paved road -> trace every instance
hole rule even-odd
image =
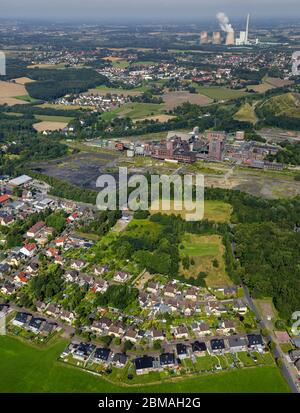
[[[280,367],[283,375],[288,383],[293,393],[299,393],[299,389],[295,382],[296,382],[296,377],[293,366],[290,365],[286,359],[285,355],[282,350],[273,332],[272,326],[270,324],[267,319],[263,317],[263,316],[257,308],[252,299],[249,292],[248,288],[244,285],[243,285],[245,296],[251,309],[255,314],[259,323],[260,327],[268,332],[268,337],[267,335],[268,340],[273,342],[276,346],[273,352],[275,357],[281,360],[282,363]]]

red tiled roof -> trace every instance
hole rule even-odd
[[[10,195],[6,194],[2,195],[0,197],[0,203],[3,203],[7,201],[11,198]]]

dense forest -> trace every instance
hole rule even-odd
[[[39,69],[33,69],[30,73],[30,77],[37,82],[29,83],[26,86],[29,95],[34,98],[44,100],[53,100],[68,94],[74,93],[74,94],[83,92],[98,85],[109,83],[108,80],[105,76],[101,75],[92,69],[66,69],[62,70],[50,69],[45,70]]]

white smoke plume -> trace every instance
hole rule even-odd
[[[234,31],[232,26],[230,23],[228,18],[225,13],[221,12],[219,12],[216,17],[217,17],[218,20],[221,28],[223,31],[227,33],[232,32]]]

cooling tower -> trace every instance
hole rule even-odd
[[[207,31],[202,31],[200,34],[200,44],[207,44],[209,40],[208,38],[208,34]]]
[[[221,33],[219,32],[213,32],[213,35],[212,40],[213,44],[220,44],[221,42]]]
[[[232,31],[227,33],[226,38],[225,44],[228,46],[230,45],[234,45],[235,43],[235,35],[234,31]]]

